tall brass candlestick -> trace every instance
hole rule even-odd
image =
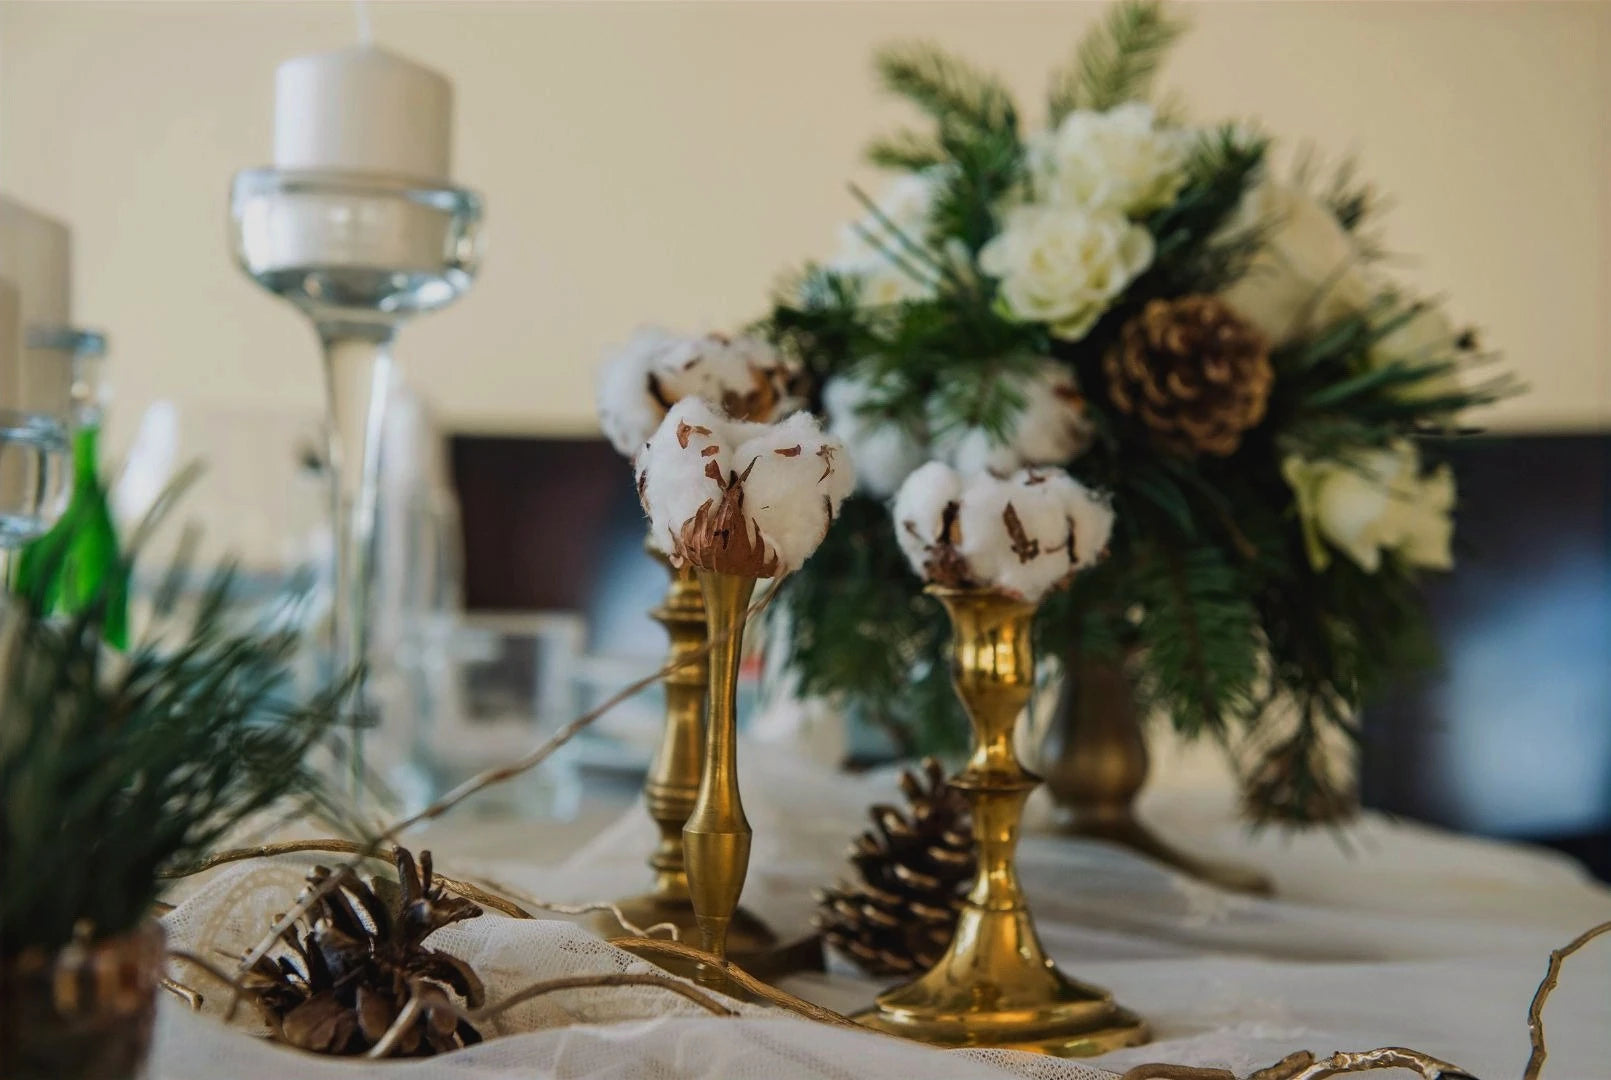
[[[704,950],[726,957],[729,928],[738,906],[748,866],[752,833],[741,804],[737,773],[736,692],[742,640],[755,579],[699,569],[697,575],[706,608],[709,638],[713,646],[709,659],[706,737],[703,770],[695,803],[682,832],[692,905]],[[718,983],[724,981],[716,970],[701,968],[701,979]]]
[[[945,605],[954,630],[953,683],[974,727],[974,749],[964,769],[952,782],[969,797],[979,849],[979,872],[968,894],[951,946],[939,962],[919,979],[880,995],[874,1009],[858,1019],[871,1028],[941,1046],[1001,1047],[1065,1056],[1086,1056],[1146,1042],[1150,1034],[1143,1020],[1115,1004],[1109,993],[1072,980],[1061,973],[1040,944],[1015,870],[1015,852],[1024,802],[1040,780],[1023,768],[1013,748],[1013,728],[1034,687],[1031,623],[1036,606],[993,590],[931,587],[927,590]]]
[[[699,789],[705,744],[703,725],[709,666],[700,652],[707,639],[706,607],[694,569],[674,569],[662,554],[651,552],[670,572],[670,582],[664,603],[650,614],[665,627],[670,641],[668,660],[678,665],[665,680],[666,718],[660,745],[645,780],[644,791],[648,810],[660,833],[658,844],[647,860],[655,878],[650,892],[616,902],[623,918],[639,929],[668,923],[676,927],[681,941],[698,937],[685,864],[682,833]],[[776,939],[764,924],[741,909],[734,916],[728,935],[732,952],[741,959],[773,947]],[[634,935],[607,911],[594,920],[593,927],[606,939]],[[653,961],[666,966],[666,959],[656,954]]]

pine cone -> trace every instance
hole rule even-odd
[[[333,1055],[364,1054],[380,1040],[412,1000],[420,1004],[415,1020],[394,1044],[391,1056],[427,1056],[480,1042],[482,1037],[453,1007],[452,994],[462,998],[470,1009],[484,1001],[483,983],[465,961],[422,945],[441,926],[482,915],[481,907],[433,887],[430,851],[422,852],[418,868],[411,854],[400,846],[395,852],[399,883],[377,879],[366,885],[349,870],[282,937],[283,953],[258,960],[244,981],[277,1038],[301,1049]],[[316,866],[308,878],[310,889],[325,883],[333,872]]]
[[[1103,358],[1111,399],[1120,411],[1139,418],[1167,450],[1184,455],[1209,454],[1226,457],[1237,449],[1244,433],[1262,420],[1274,377],[1265,338],[1224,302],[1210,296],[1194,295],[1171,300],[1154,299],[1122,328],[1118,339]]]
[[[875,827],[855,839],[848,856],[862,879],[858,885],[844,882],[818,893],[819,910],[814,922],[827,942],[873,976],[916,974],[934,966],[951,942],[967,888],[976,873],[977,860],[968,805],[961,792],[948,783],[937,760],[926,758],[921,776],[907,770],[899,783],[911,807],[909,816],[893,806],[875,805],[869,812]]]

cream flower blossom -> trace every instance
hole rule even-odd
[[[1319,329],[1345,315],[1365,310],[1378,291],[1369,279],[1359,247],[1329,209],[1299,189],[1266,181],[1249,190],[1226,231],[1263,230],[1265,241],[1244,275],[1223,292],[1221,297],[1278,346]]]
[[[980,269],[999,280],[1001,298],[1013,319],[1048,323],[1054,336],[1071,341],[1080,341],[1128,284],[1150,265],[1155,250],[1151,234],[1116,211],[1087,212],[1067,207],[1031,204],[1008,210],[1002,231],[985,245],[979,256]]]
[[[930,462],[912,473],[897,494],[892,510],[899,544],[915,572],[931,583],[956,587],[990,587],[1034,602],[1105,556],[1114,518],[1109,504],[1059,469],[1025,469],[1004,478],[986,473],[964,476],[941,462]]]
[[[1426,304],[1408,319],[1374,343],[1366,357],[1373,369],[1396,363],[1417,367],[1454,362],[1467,352],[1458,342],[1459,334],[1443,310],[1436,305]],[[1450,368],[1399,387],[1397,393],[1406,400],[1423,400],[1458,395],[1463,389],[1457,369]]]
[[[822,542],[843,500],[854,486],[854,472],[841,441],[822,433],[815,418],[802,411],[777,424],[753,423],[732,419],[697,397],[681,400],[667,414],[636,463],[639,496],[651,524],[650,540],[676,564],[751,577],[768,577],[796,570]]]
[[[638,454],[672,405],[687,397],[697,397],[719,406],[735,417],[767,422],[793,411],[801,404],[788,393],[797,368],[766,341],[750,336],[729,337],[713,334],[695,336],[676,334],[656,326],[641,327],[626,344],[615,351],[600,368],[596,385],[596,402],[601,429],[617,451],[630,458]]]
[[[1379,570],[1384,553],[1390,553],[1412,566],[1444,570],[1451,569],[1452,510],[1456,499],[1453,475],[1445,465],[1423,476],[1418,452],[1411,442],[1403,439],[1386,448],[1365,452],[1348,461],[1310,461],[1294,454],[1283,461],[1282,473],[1295,494],[1311,566],[1320,571],[1330,564],[1328,544],[1342,552],[1370,574]]]
[[[1188,141],[1184,131],[1158,127],[1151,106],[1133,101],[1104,112],[1077,110],[1068,114],[1056,129],[1031,137],[1027,156],[1036,199],[1088,210],[1112,210],[1136,218],[1173,203],[1184,183]]]

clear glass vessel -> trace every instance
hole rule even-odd
[[[297,307],[311,320],[323,349],[335,559],[332,647],[337,672],[351,671],[367,659],[372,614],[375,525],[384,412],[393,377],[392,343],[404,320],[449,305],[470,287],[480,263],[482,205],[477,195],[458,188],[425,186],[395,177],[316,171],[258,169],[241,172],[233,180],[230,204],[234,253],[242,269],[261,286]],[[370,712],[360,683],[355,702],[351,752],[355,790],[361,774],[360,738]]]

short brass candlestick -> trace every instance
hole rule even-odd
[[[737,910],[748,867],[752,833],[741,804],[737,772],[736,694],[743,635],[756,579],[698,569],[697,576],[706,609],[710,643],[706,734],[703,768],[695,803],[682,830],[691,899],[702,948],[720,957],[727,956],[729,930]],[[725,981],[717,970],[701,967],[701,981],[719,985]]]
[[[662,554],[651,552],[671,574],[666,600],[650,614],[665,627],[670,641],[668,661],[677,665],[665,679],[666,717],[661,741],[644,783],[648,811],[659,831],[659,841],[648,861],[655,880],[647,893],[616,902],[624,920],[641,929],[668,923],[677,928],[679,941],[698,940],[684,857],[683,827],[694,805],[700,782],[705,743],[703,725],[709,666],[700,652],[707,639],[706,609],[693,568],[674,569]],[[729,947],[738,963],[773,947],[776,938],[755,916],[739,909],[729,929]],[[594,929],[606,938],[633,936],[612,913],[603,912],[593,922]],[[653,961],[664,966],[668,960],[656,954]]]
[[[1144,1021],[1115,1004],[1110,994],[1063,976],[1040,944],[1015,870],[1015,852],[1024,802],[1040,781],[1022,767],[1013,748],[1013,728],[1034,687],[1031,623],[1035,605],[992,590],[931,587],[927,590],[945,605],[954,630],[953,682],[974,729],[974,749],[964,769],[952,782],[969,797],[979,850],[979,872],[968,894],[951,946],[939,962],[919,979],[880,995],[873,1010],[857,1019],[868,1027],[943,1047],[1000,1047],[1065,1056],[1087,1056],[1143,1043],[1150,1037]]]
[[[1058,830],[1066,835],[1116,844],[1223,889],[1257,895],[1270,895],[1274,890],[1269,878],[1253,868],[1191,855],[1169,845],[1136,816],[1134,803],[1148,776],[1149,759],[1129,677],[1120,663],[1094,660],[1072,652],[1065,666],[1065,687],[1044,765],[1048,789],[1061,810]]]

